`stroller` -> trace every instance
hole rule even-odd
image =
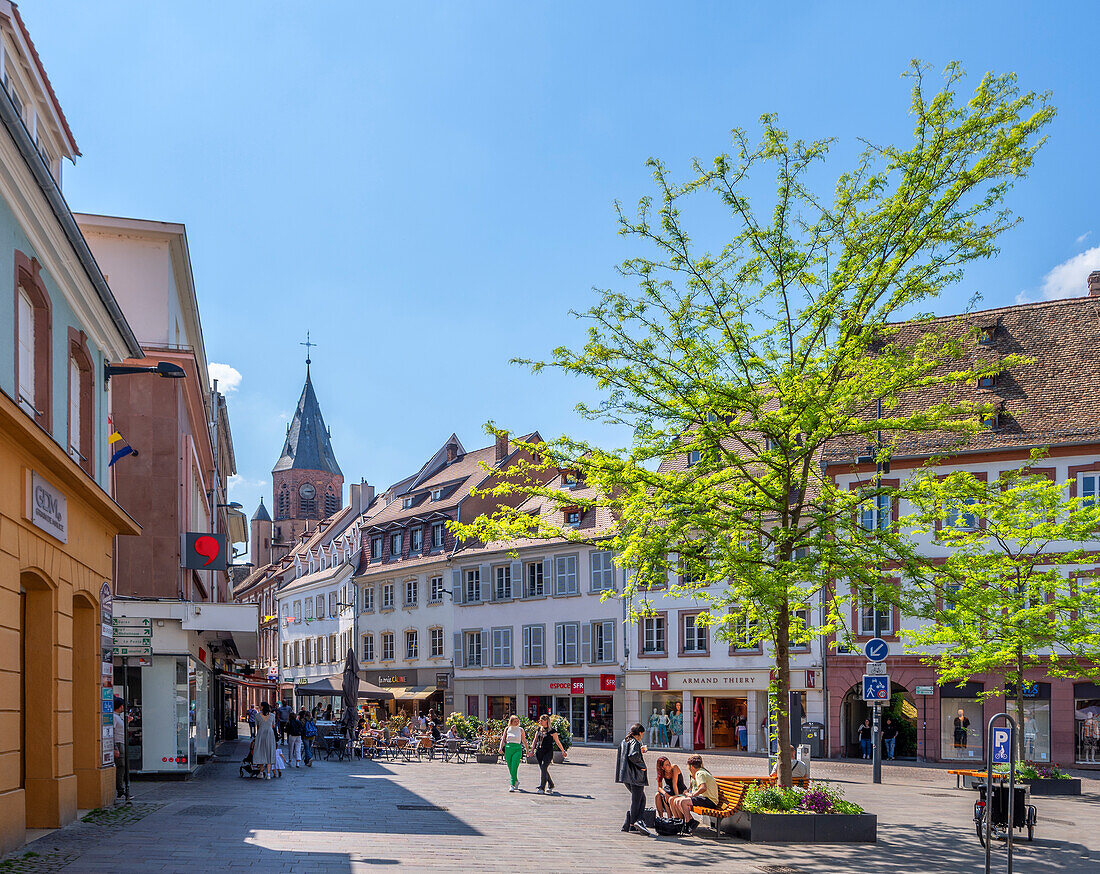
[[[250,743],[249,750],[240,767],[239,772],[239,776],[243,778],[248,777],[252,778],[257,777],[262,777],[263,773],[263,766],[253,765],[253,755],[255,743],[255,738]]]

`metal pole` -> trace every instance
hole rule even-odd
[[[875,701],[873,715],[873,732],[872,778],[874,784],[881,784],[882,780],[881,743],[880,728],[881,718],[881,704]],[[874,633],[876,638],[881,637],[880,612],[876,593],[872,600],[874,623]],[[876,529],[876,535],[882,523],[878,516],[881,511],[881,506],[877,494],[874,499],[874,521]],[[876,466],[875,483],[876,489],[881,487],[882,466],[876,451]],[[882,442],[882,433],[880,429],[877,433],[877,449],[881,450]],[[880,421],[882,417],[882,402],[880,398],[877,407],[877,416]],[[888,683],[887,693],[889,701],[890,690]]]
[[[1007,834],[1006,838],[1008,874],[1012,874],[1013,866],[1014,797],[1016,760],[1015,745],[1017,741],[1017,724],[1012,716],[1006,712],[992,715],[987,724],[985,751],[987,759],[985,825],[986,838],[985,843],[986,852],[985,873],[990,874],[991,868],[991,843],[993,792],[993,725],[1002,716],[1009,724],[1010,767],[1007,806]]]

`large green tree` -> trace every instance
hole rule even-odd
[[[1033,468],[1043,453],[1035,451],[1029,463],[987,481],[960,470],[941,477],[927,470],[905,488],[916,512],[904,522],[915,533],[932,537],[946,552],[941,561],[926,565],[926,573],[915,575],[908,586],[910,613],[924,621],[905,632],[905,645],[935,669],[941,683],[967,681],[979,674],[1001,674],[1014,692],[1017,725],[1023,730],[1025,671],[1038,668],[1051,675],[1069,677],[1093,672],[1100,657],[1100,582],[1091,571],[1080,573],[1081,565],[1096,565],[1095,542],[1100,534],[1100,505],[1093,498],[1069,497],[1069,485]],[[989,697],[1000,693],[998,689],[987,689]]]
[[[642,199],[635,213],[619,209],[620,233],[638,242],[639,253],[619,267],[633,290],[606,289],[587,312],[588,338],[582,349],[557,348],[548,362],[527,362],[536,372],[548,367],[595,381],[601,400],[577,408],[590,419],[630,426],[632,445],[615,451],[566,436],[537,447],[538,461],[490,491],[527,490],[558,509],[611,510],[618,564],[629,571],[632,617],[648,613],[661,592],[694,598],[717,636],[762,640],[773,657],[779,748],[789,744],[787,709],[791,643],[834,630],[828,585],[841,576],[885,599],[894,597],[877,568],[905,554],[905,540],[888,524],[868,533],[857,508],[885,491],[877,481],[858,494],[840,490],[819,467],[823,448],[831,442],[874,443],[878,430],[892,436],[875,453],[885,459],[891,441],[915,431],[971,432],[982,408],[947,398],[915,408],[898,405],[903,395],[972,379],[969,368],[952,369],[967,343],[929,331],[904,342],[891,324],[922,307],[960,278],[965,264],[994,254],[997,238],[1016,221],[1004,208],[1005,194],[1028,170],[1053,112],[1044,95],[1020,92],[1013,76],[986,75],[967,99],[959,99],[962,70],[949,65],[940,88],[929,94],[921,67],[910,69],[913,140],[902,146],[864,145],[852,167],[822,187],[831,142],[793,140],[773,116],[763,116],[760,140],[734,129],[732,149],[678,183],[660,161],[650,160],[657,194]],[[523,535],[584,538],[547,512],[538,517],[504,508],[460,528],[461,535],[485,540]],[[721,211],[705,232],[723,235],[717,250],[694,245],[682,209]],[[587,497],[545,485],[545,467],[573,468],[592,490]],[[774,178],[774,194],[752,203],[763,173]],[[779,756],[781,782],[790,785],[789,759]]]

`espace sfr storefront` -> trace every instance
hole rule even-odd
[[[621,675],[609,673],[537,678],[481,679],[455,678],[455,708],[484,719],[501,719],[515,713],[535,719],[540,714],[549,712],[569,719],[574,743],[612,744],[625,733],[625,694]]]

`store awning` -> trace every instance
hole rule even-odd
[[[308,684],[294,685],[294,691],[296,695],[305,696],[311,695],[324,696],[338,696],[342,694],[342,675],[337,675],[316,680]],[[358,698],[362,700],[389,700],[395,697],[392,692],[361,680]]]
[[[428,698],[437,691],[441,691],[435,686],[412,686],[410,687],[390,687],[389,691],[393,693],[394,697],[398,700],[423,700]]]

